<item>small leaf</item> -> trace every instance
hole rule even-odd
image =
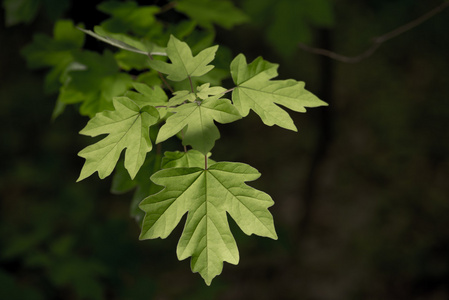
[[[226,162],[220,162],[214,164],[207,169],[199,168],[176,168],[164,169],[154,174],[151,178],[154,183],[166,187],[162,191],[143,200],[139,207],[146,213],[142,224],[140,239],[166,238],[180,221],[184,214],[188,213],[185,227],[177,247],[177,254],[179,261],[192,256],[191,265],[193,272],[199,272],[209,286],[214,277],[221,273],[224,261],[234,264],[239,263],[239,255],[236,243],[230,230],[226,213],[230,215],[245,234],[249,235],[254,234],[271,238],[277,239],[272,216],[267,209],[274,203],[269,195],[246,185],[245,182],[257,179],[261,175],[258,171],[246,164]]]
[[[167,78],[174,81],[180,81],[193,76],[202,76],[211,70],[214,66],[208,64],[214,59],[218,46],[213,46],[202,51],[193,58],[191,50],[185,42],[182,42],[173,36],[171,36],[167,46],[167,54],[171,61],[171,63],[167,63],[159,60],[151,60],[149,63],[152,68],[158,71],[168,75]]]
[[[173,97],[169,99],[169,105],[172,106],[176,106],[182,104],[186,101],[193,102],[196,100],[195,94],[194,94],[187,90],[181,90],[173,93],[174,95]]]
[[[101,179],[111,174],[124,148],[127,148],[125,156],[125,167],[128,171],[131,178],[134,178],[145,160],[146,153],[153,149],[149,135],[149,127],[158,121],[159,115],[155,108],[150,106],[146,106],[142,109],[130,99],[126,97],[116,97],[113,102],[115,110],[98,113],[95,117],[90,120],[86,126],[80,133],[92,137],[104,134],[109,134],[108,136],[96,143],[87,147],[77,154],[86,159],[78,181],[82,180],[97,171]]]
[[[197,95],[199,98],[204,100],[210,96],[214,96],[222,94],[226,91],[226,89],[220,86],[216,87],[210,87],[210,83],[206,83],[198,87],[197,88]]]
[[[174,114],[168,117],[166,122],[161,128],[157,137],[156,143],[162,142],[175,135],[187,126],[187,129],[184,134],[183,145],[190,145],[195,149],[206,155],[212,149],[216,141],[220,136],[219,132],[214,123],[214,120],[220,123],[229,123],[238,120],[241,116],[228,99],[218,99],[218,95],[214,97],[208,98],[201,102],[187,103],[171,110]]]
[[[305,107],[314,107],[328,105],[319,99],[304,88],[304,82],[298,82],[292,79],[275,81],[270,79],[277,76],[277,69],[278,65],[267,62],[260,57],[255,60],[251,63],[247,64],[244,54],[240,54],[231,62],[231,74],[235,84],[237,85],[233,91],[232,96],[233,103],[243,117],[248,115],[250,110],[252,110],[257,113],[266,125],[271,126],[275,124],[281,127],[295,131],[297,131],[296,127],[288,113],[276,104],[278,104],[298,112],[306,112]]]

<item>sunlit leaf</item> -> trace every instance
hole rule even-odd
[[[149,135],[149,127],[157,122],[159,115],[155,108],[148,106],[141,108],[130,99],[126,97],[118,97],[114,99],[114,111],[106,111],[98,114],[88,122],[85,128],[81,130],[80,134],[91,136],[96,136],[104,134],[108,134],[108,136],[98,142],[83,149],[78,155],[86,159],[86,161],[81,171],[79,181],[91,175],[97,171],[101,179],[111,174],[119,158],[122,151],[126,148],[125,159],[125,167],[128,171],[131,178],[134,178],[145,160],[146,153],[152,149],[152,144]]]
[[[248,235],[255,234],[261,236],[277,239],[272,216],[267,208],[273,205],[273,201],[269,195],[246,185],[245,182],[257,179],[261,174],[255,169],[243,163],[220,162],[212,165],[207,169],[194,167],[190,168],[174,168],[164,169],[154,174],[150,180],[166,188],[162,191],[143,200],[139,207],[146,213],[142,226],[141,239],[166,238],[180,221],[183,216],[188,213],[185,227],[177,247],[177,255],[180,260],[192,257],[191,264],[193,272],[199,272],[209,286],[214,277],[221,273],[224,261],[234,264],[239,263],[239,255],[236,243],[230,230],[227,218],[227,213],[232,217],[244,233]]]
[[[167,46],[167,54],[172,63],[168,63],[158,60],[153,60],[149,62],[151,67],[158,71],[168,75],[167,78],[174,81],[180,81],[193,76],[202,76],[211,70],[214,66],[208,64],[214,59],[218,46],[213,46],[202,51],[194,57],[188,45],[184,42],[182,42],[173,36],[171,36]]]
[[[278,65],[267,62],[260,57],[248,65],[244,55],[240,54],[231,62],[231,74],[236,86],[232,93],[232,99],[236,108],[237,108],[243,117],[248,115],[251,109],[258,114],[264,123],[269,126],[276,125],[290,130],[297,131],[296,127],[288,113],[277,105],[281,105],[297,112],[306,112],[305,107],[314,107],[328,105],[319,99],[304,88],[304,82],[298,82],[294,80],[270,80],[278,75],[277,72]]]
[[[194,149],[206,154],[212,149],[216,141],[220,136],[219,132],[214,122],[214,120],[220,123],[229,123],[238,120],[241,116],[228,99],[220,99],[216,96],[200,101],[184,104],[171,110],[174,114],[168,117],[166,122],[161,128],[157,137],[156,143],[162,142],[175,135],[186,127],[183,140],[183,145],[191,145]]]

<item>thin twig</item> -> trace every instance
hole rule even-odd
[[[189,81],[191,89],[191,92],[195,94],[193,85],[192,81],[191,76],[188,76]]]
[[[234,90],[236,87],[234,87],[232,88],[227,90],[222,93],[223,94],[225,94]]]
[[[355,56],[346,56],[324,49],[311,47],[301,43],[298,44],[299,48],[300,48],[308,52],[321,55],[326,56],[338,61],[348,63],[356,63],[370,56],[385,42],[397,36],[414,28],[437,14],[441,12],[449,6],[449,1],[446,1],[441,4],[435,8],[423,15],[414,20],[395,29],[383,35],[373,38],[371,47],[359,55]]]
[[[169,3],[162,7],[161,8],[159,12],[157,12],[157,14],[161,14],[173,8],[177,5],[177,2],[175,1],[173,1]]]

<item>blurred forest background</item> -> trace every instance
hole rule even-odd
[[[231,220],[241,257],[239,266],[225,264],[223,273],[208,288],[199,275],[191,273],[189,260],[178,262],[175,250],[182,228],[181,224],[167,240],[138,241],[139,226],[128,214],[132,193],[116,195],[110,193],[111,177],[100,181],[96,175],[79,183],[75,182],[84,161],[76,154],[92,141],[77,134],[88,120],[69,107],[55,121],[51,120],[57,94],[44,92],[45,69],[31,70],[21,52],[37,32],[51,35],[56,18],[65,18],[83,23],[88,30],[108,17],[95,9],[99,1],[4,0],[0,19],[0,116],[1,120],[0,171],[0,299],[140,299],[308,299],[312,300],[387,299],[449,300],[449,9],[442,11],[422,24],[386,42],[371,56],[355,64],[343,63],[299,49],[298,43],[332,50],[345,55],[357,55],[370,47],[372,39],[411,21],[440,5],[444,1],[380,0],[351,1],[347,0],[245,0],[234,2],[248,17],[249,21],[231,29],[217,28],[215,43],[228,47],[234,56],[243,52],[250,61],[260,55],[266,60],[280,64],[280,77],[305,81],[308,88],[331,106],[309,110],[307,114],[291,113],[299,129],[299,133],[264,126],[254,113],[244,120],[220,127],[222,138],[216,143],[213,159],[245,162],[258,169],[263,176],[251,185],[270,194],[276,203],[271,209],[279,236],[277,241],[243,234]],[[86,46],[101,52],[106,45],[86,37]],[[166,1],[139,1],[145,3],[163,5]]]

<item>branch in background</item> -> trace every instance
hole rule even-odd
[[[317,54],[329,57],[335,60],[346,63],[356,63],[371,56],[383,43],[397,36],[414,28],[437,14],[441,12],[449,6],[449,1],[446,1],[441,4],[435,8],[418,18],[387,33],[381,36],[376,37],[372,39],[372,43],[371,47],[364,52],[359,55],[355,56],[346,56],[324,49],[311,47],[301,43],[298,44],[299,48],[311,53]]]

